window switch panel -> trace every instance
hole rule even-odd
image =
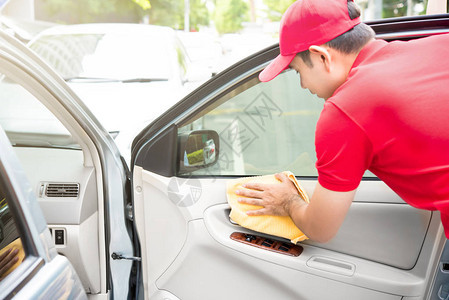
[[[268,239],[263,237],[251,234],[247,234],[240,232],[233,232],[230,237],[233,240],[249,245],[262,249],[282,254],[287,255],[294,256],[298,256],[302,253],[303,249],[300,245],[290,244],[272,239]]]
[[[65,245],[65,231],[62,229],[55,229],[54,232],[54,237],[55,245]]]

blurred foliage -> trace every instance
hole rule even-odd
[[[201,0],[190,0],[190,30],[193,30],[198,31],[200,25],[206,25],[206,26],[210,24],[209,12],[206,6],[206,5],[205,1]]]
[[[203,162],[204,162],[204,152],[203,148],[192,153],[187,154],[187,158],[189,165],[192,165],[197,164]]]
[[[60,0],[35,0],[35,6],[36,18],[42,20],[59,23],[70,24],[81,23],[104,22],[139,22],[145,14],[145,9],[133,0],[110,0],[106,1],[102,0],[78,0],[74,1]]]
[[[385,18],[389,18],[399,16],[405,16],[407,13],[407,0],[383,0],[383,6],[382,17]]]
[[[166,26],[182,30],[184,29],[184,13],[185,5],[184,0],[151,0],[151,8],[149,11],[149,16],[150,24]],[[209,14],[204,0],[190,0],[190,12],[189,16],[190,22],[190,30],[198,30],[200,25],[209,25]]]
[[[150,24],[166,26],[176,29],[184,29],[184,0],[82,0],[71,1],[63,0],[35,0],[36,15],[37,19],[53,22],[68,24],[83,23],[106,22],[128,22],[137,23],[141,22],[145,16],[148,16]],[[200,25],[209,25],[209,13],[206,7],[205,0],[190,0],[190,30],[198,30]]]
[[[72,1],[62,0],[34,0],[35,15],[38,20],[67,24],[102,22],[125,22],[134,23],[149,22],[150,24],[166,26],[180,30],[184,30],[184,18],[185,0],[76,0]],[[250,3],[252,10],[252,22],[256,20],[256,13],[255,0],[189,0],[190,4],[190,31],[196,31],[202,26],[209,26],[210,18],[213,17],[216,29],[220,34],[237,32],[243,28],[242,23],[250,19]],[[428,0],[377,0],[373,2],[365,0],[357,0],[365,10],[369,4],[369,10],[374,2],[375,6],[382,5],[382,10],[376,10],[376,18],[383,18],[398,17],[408,15],[425,14],[425,6]],[[279,21],[286,10],[295,0],[262,0],[267,8],[265,12],[270,20],[274,22]],[[206,2],[214,3],[215,9],[213,16],[211,16],[206,6]]]
[[[410,16],[411,15],[415,15],[414,8],[416,4],[420,3],[424,5],[425,0],[413,0],[409,1],[405,0],[383,0],[382,5],[383,8],[382,13],[382,18],[389,18],[396,17],[407,16],[409,11]],[[421,12],[419,13],[421,14],[425,14],[425,10]],[[409,9],[408,5],[410,4],[412,5]]]
[[[133,1],[139,5],[143,10],[147,10],[151,8],[151,4],[149,0],[131,0]]]
[[[237,32],[243,28],[242,23],[249,20],[249,8],[246,2],[242,0],[216,0],[216,4],[214,16],[215,26],[217,30],[220,34]]]
[[[280,21],[282,16],[287,9],[291,4],[295,2],[295,0],[263,0],[264,3],[268,8],[267,12],[266,10],[267,16],[271,21]]]
[[[152,8],[148,11],[150,24],[160,25],[163,26],[168,26],[176,29],[180,29],[184,22],[184,1],[180,0],[151,0],[151,4]]]

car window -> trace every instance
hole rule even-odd
[[[0,125],[6,133],[10,141],[13,146],[24,146],[66,148],[72,148],[79,149],[80,147],[74,140],[72,136],[64,126],[48,109],[20,84],[5,76],[0,75],[0,100],[2,104],[2,108],[0,111]]]
[[[261,83],[255,78],[229,91],[216,101],[221,104],[210,110],[201,112],[194,121],[182,127],[179,131],[186,131],[194,129],[202,129],[215,130],[220,136],[220,158],[218,164],[208,169],[195,171],[200,174],[206,172],[213,175],[254,175],[269,174],[285,170],[289,170],[300,176],[316,176],[315,162],[314,137],[315,126],[323,106],[324,101],[312,94],[307,90],[301,88],[299,77],[295,72],[287,71],[268,83]]]
[[[25,253],[17,226],[15,221],[9,208],[8,201],[5,190],[0,185],[0,282],[4,279],[20,265],[25,257]]]
[[[315,144],[314,144],[316,124],[324,104],[324,100],[301,88],[299,75],[291,70],[287,70],[270,82],[262,83],[255,77],[231,89],[214,102],[213,106],[203,110],[190,121],[179,128],[179,132],[202,129],[215,131],[219,134],[220,142],[218,163],[208,168],[194,171],[193,174],[204,175],[230,175],[245,176],[271,174],[286,170],[292,171],[296,176],[317,176]],[[374,176],[368,171],[366,176]]]

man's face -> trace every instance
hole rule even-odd
[[[314,66],[309,66],[297,55],[290,64],[290,68],[298,72],[300,76],[300,79],[302,88],[307,89],[313,94],[315,94],[319,97],[327,100],[334,92],[338,86],[335,86],[335,83],[329,71],[327,71],[324,65],[319,56],[311,54],[311,59]]]

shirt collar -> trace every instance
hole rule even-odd
[[[388,44],[386,41],[382,40],[375,40],[371,42],[370,42],[362,48],[352,66],[352,69],[356,67],[362,62],[375,53],[382,48],[387,44]]]

